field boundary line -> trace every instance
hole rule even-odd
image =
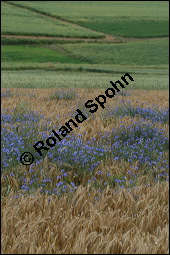
[[[104,38],[88,38],[70,37],[63,37],[43,36],[25,35],[19,35],[5,34],[1,34],[1,37],[8,38],[28,39],[48,40],[71,41],[77,42],[81,41],[88,42],[103,42],[110,43],[108,42],[121,43],[138,41],[151,40],[157,40],[169,39],[169,37],[160,37],[142,38],[131,38],[119,37],[117,36],[113,37],[108,35]]]

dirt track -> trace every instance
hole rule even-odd
[[[93,42],[109,42],[120,43],[132,41],[148,40],[165,39],[169,39],[169,37],[165,37],[159,38],[160,37],[148,38],[130,38],[116,37],[109,35],[105,35],[105,37],[103,38],[98,39],[86,38],[61,37],[39,36],[17,35],[1,35],[1,39],[2,37],[9,38],[13,38],[30,39],[47,40],[51,40],[68,41],[76,41]]]
[[[37,36],[29,36],[25,35],[27,36],[21,35],[1,35],[1,37],[11,38],[15,38],[30,39],[36,39],[45,40],[43,39],[50,40],[60,40],[64,41],[62,40],[68,41],[66,40],[71,41],[87,41],[91,42],[90,41],[94,42],[99,41],[97,42],[104,41],[117,42],[119,38],[118,37],[108,36],[110,35],[103,37],[105,38],[96,39],[98,38],[84,38],[68,37],[59,37]]]

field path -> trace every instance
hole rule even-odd
[[[110,42],[117,42],[119,39],[119,37],[115,37],[111,36],[112,37],[105,35],[105,38],[99,39],[91,38],[87,38],[71,37],[56,37],[40,36],[24,35],[1,35],[1,37],[9,38],[13,38],[30,39],[36,39],[45,40],[43,39],[50,40],[56,40],[73,41],[81,41],[94,42],[98,41],[99,42],[103,41]]]
[[[71,41],[75,41],[94,42],[111,42],[118,43],[130,41],[149,40],[161,39],[166,38],[168,39],[170,37],[161,37],[141,38],[128,38],[116,36],[111,36],[113,35],[103,33],[92,29],[88,28],[82,26],[66,20],[64,20],[61,18],[54,17],[46,14],[43,14],[35,10],[33,10],[27,7],[16,5],[17,4],[1,1],[4,3],[20,9],[25,9],[33,12],[39,15],[47,17],[61,22],[67,24],[74,26],[74,27],[83,28],[87,30],[95,33],[97,32],[104,36],[103,38],[91,38],[63,37],[58,37],[42,36],[22,35],[1,35],[1,37],[12,38],[32,39],[40,39],[45,40],[43,39],[50,40],[56,40]]]
[[[105,33],[105,38],[99,39],[85,38],[67,37],[53,37],[41,36],[23,35],[1,35],[1,37],[9,38],[13,38],[30,39],[48,40],[53,40],[70,41],[74,41],[95,42],[109,42],[120,43],[132,41],[150,40],[165,39],[169,39],[169,37],[161,37],[143,38],[128,38],[122,37],[107,35]]]

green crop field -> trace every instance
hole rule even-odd
[[[140,1],[136,2],[132,1],[93,1],[93,3],[86,1],[79,1],[73,2],[65,1],[61,2],[57,1],[51,1],[45,2],[41,5],[41,1],[34,2],[32,1],[7,1],[9,2],[35,10],[39,12],[45,13],[48,15],[61,18],[101,32],[107,33],[113,35],[129,37],[159,37],[168,36],[169,32],[168,25],[168,1]]]
[[[80,88],[108,88],[110,85],[110,80],[115,81],[121,77],[121,74],[113,74],[85,72],[72,72],[70,71],[66,72],[62,71],[58,72],[52,71],[34,70],[30,70],[32,71],[26,70],[28,71],[2,71],[2,86],[5,88],[73,88],[71,87]],[[148,75],[138,74],[133,74],[134,80],[133,84],[131,86],[127,86],[127,89],[148,89],[150,90],[157,89],[159,90],[168,89],[168,76],[166,75],[146,74]]]
[[[1,33],[3,34],[22,35],[35,35],[48,36],[71,37],[95,38],[102,37],[99,33],[95,32],[88,31],[87,29],[79,27],[74,27],[68,24],[66,24],[60,21],[43,16],[35,13],[29,10],[27,10],[15,7],[5,3],[1,3],[2,9],[2,29]]]
[[[39,47],[22,45],[17,45],[13,46],[12,45],[8,46],[2,46],[2,62],[6,62],[8,63],[12,62],[13,65],[15,62],[26,63],[37,63],[50,62],[68,63],[82,63],[82,61],[76,60],[70,57],[57,52],[51,49],[43,47]]]
[[[108,70],[105,66],[111,64],[113,71],[115,66],[124,67],[142,68],[141,67],[157,68],[161,67],[168,68],[168,39],[158,39],[154,40],[136,41],[132,42],[115,44],[103,43],[93,43],[55,44],[47,46],[34,46],[14,45],[16,46],[8,45],[9,46],[3,45],[2,48],[2,67],[6,66],[10,67],[10,63],[12,67],[15,70],[14,62],[18,64],[43,63],[71,63],[69,64],[75,63],[79,64],[87,63],[91,64],[91,69],[94,69],[92,64],[99,64],[102,66],[102,70]]]
[[[90,22],[79,22],[77,23],[81,25],[88,28],[94,29],[94,30],[113,35],[127,37],[134,37],[139,38],[137,37],[143,38],[148,37],[161,37],[168,36],[169,32],[169,25],[167,20],[163,21],[162,20],[158,21],[152,20],[142,20],[144,19],[138,20],[132,20],[132,19],[128,17],[129,18],[123,19],[123,18],[120,20],[116,18],[114,19],[109,19],[104,22],[102,21],[104,20],[96,21],[95,23],[95,20]]]
[[[99,63],[116,65],[143,66],[152,66],[158,65],[156,66],[163,65],[168,66],[168,57],[167,50],[168,52],[169,39],[159,39],[157,40],[153,40],[137,41],[125,43],[113,44],[109,44],[105,43],[101,44],[93,43],[70,44],[61,46],[65,49],[75,57],[80,60],[82,60],[91,63]],[[50,47],[54,47],[54,45]]]
[[[42,3],[41,1],[5,1],[7,2],[16,4],[30,8],[38,11],[42,11],[48,13],[49,15],[65,17],[70,17],[75,20],[80,20],[80,16],[83,21],[91,17],[115,17],[113,16],[120,17],[149,17],[153,19],[168,19],[168,1],[142,1],[134,3],[134,1],[92,1],[94,2],[88,1],[50,1]]]

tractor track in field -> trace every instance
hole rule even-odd
[[[150,40],[165,39],[169,39],[169,37],[163,37],[145,38],[130,38],[118,37],[114,37],[110,35],[105,35],[105,38],[85,38],[67,37],[58,37],[42,36],[24,35],[1,35],[1,39],[2,37],[7,38],[12,38],[29,39],[47,40],[51,40],[68,41],[72,41],[77,42],[81,41],[88,42],[107,42],[120,43],[133,41]]]
[[[28,10],[33,12],[39,15],[47,17],[61,22],[67,24],[71,25],[78,28],[83,28],[87,30],[95,33],[97,32],[104,36],[103,38],[92,38],[66,37],[44,36],[24,35],[11,35],[13,34],[7,35],[4,34],[0,36],[2,37],[9,38],[31,39],[46,40],[50,40],[69,41],[73,41],[96,42],[107,42],[120,43],[132,41],[148,40],[163,39],[169,39],[169,37],[162,37],[142,38],[130,38],[115,36],[111,36],[113,35],[103,33],[92,29],[88,28],[82,26],[69,21],[65,20],[55,17],[45,14],[39,12],[35,10],[32,10],[26,7],[22,6],[15,5],[15,4],[3,1],[2,2],[4,3],[17,8],[22,9]]]
[[[10,38],[14,38],[27,39],[31,39],[48,40],[52,40],[69,41],[76,41],[93,42],[97,42],[95,41],[102,42],[117,42],[119,41],[118,37],[115,37],[105,36],[105,38],[87,38],[71,37],[59,37],[41,36],[25,35],[1,35],[1,37]]]

